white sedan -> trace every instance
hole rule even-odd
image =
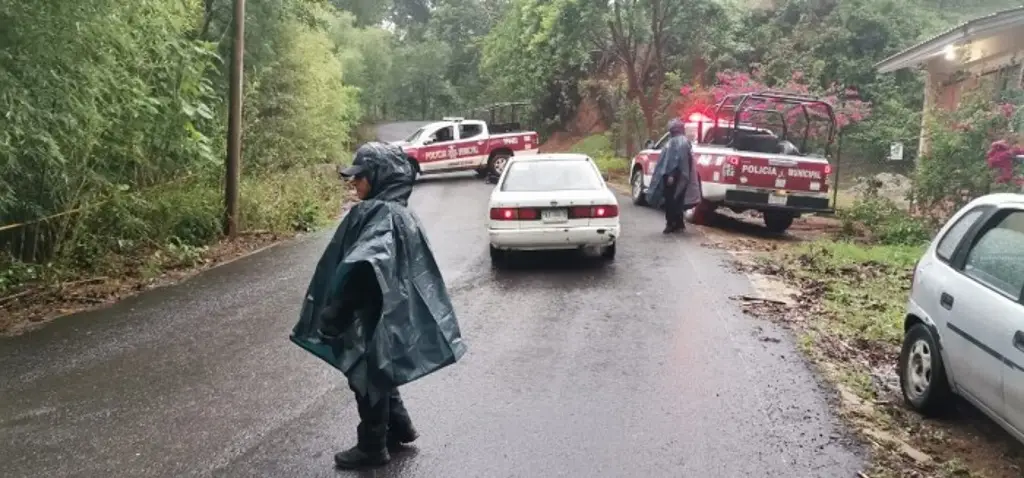
[[[489,209],[489,231],[491,261],[499,265],[504,261],[509,251],[571,250],[579,249],[597,251],[607,260],[613,260],[616,252],[616,243],[620,233],[619,208],[617,198],[607,186],[596,164],[587,155],[571,154],[541,154],[543,155],[513,157],[504,169],[490,198]]]

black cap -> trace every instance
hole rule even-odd
[[[344,167],[339,167],[339,174],[346,179],[351,179],[366,176],[370,169],[368,162],[369,159],[370,152],[364,150],[364,148],[360,148],[356,153],[351,165]]]
[[[367,170],[366,166],[354,164],[347,167],[339,167],[338,173],[342,177],[346,179],[350,179],[358,177],[364,174]]]

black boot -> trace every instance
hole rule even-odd
[[[418,439],[419,435],[416,429],[412,425],[410,422],[390,427],[387,436],[387,446],[389,450],[401,450],[407,445]]]
[[[368,451],[357,446],[342,452],[335,454],[334,458],[336,467],[345,470],[353,470],[380,467],[390,462],[390,455],[387,449],[383,448],[378,450]]]

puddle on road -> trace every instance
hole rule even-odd
[[[758,273],[746,273],[755,291],[750,298],[779,302],[788,306],[792,306],[796,305],[797,290],[776,278]]]

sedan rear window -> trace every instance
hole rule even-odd
[[[529,192],[571,190],[588,190],[599,189],[603,186],[595,168],[588,160],[542,160],[540,161],[524,161],[510,163],[501,191],[516,192]]]

